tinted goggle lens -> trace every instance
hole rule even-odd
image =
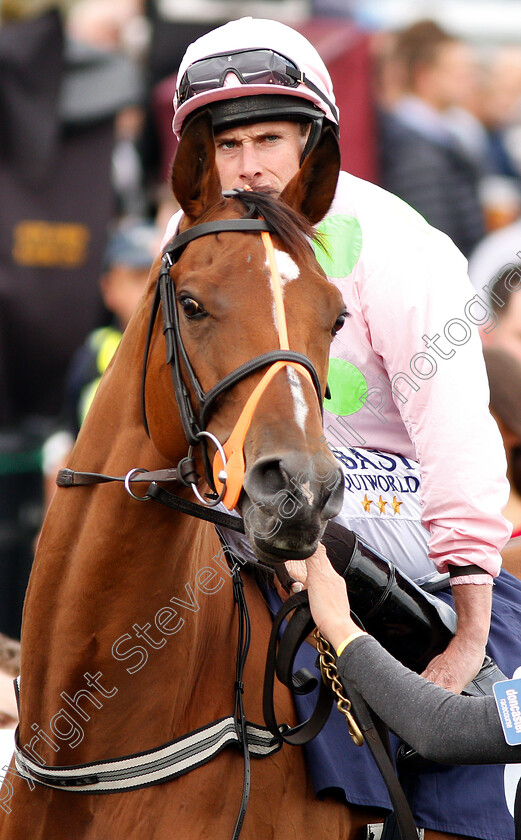
[[[242,84],[274,84],[292,87],[296,87],[302,81],[300,72],[293,62],[281,55],[270,50],[253,50],[244,52],[230,53],[210,57],[196,62],[187,69],[182,78],[178,90],[178,102],[181,103],[200,93],[222,87],[228,73],[233,72]]]

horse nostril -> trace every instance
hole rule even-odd
[[[281,459],[268,459],[266,460],[257,462],[250,471],[245,482],[245,487],[248,493],[259,499],[268,499],[275,496],[283,490],[289,487],[288,477],[281,467]]]
[[[281,505],[289,505],[291,499],[295,511],[303,507],[318,513],[325,519],[335,516],[341,510],[344,488],[343,473],[336,467],[323,479],[315,475],[308,462],[285,455],[260,458],[245,475],[244,488],[251,501],[260,503],[270,508],[279,509]]]
[[[344,479],[343,474],[339,469],[338,474],[338,479],[334,487],[331,488],[323,509],[322,513],[323,519],[329,519],[337,515],[341,511],[343,502],[344,492]]]

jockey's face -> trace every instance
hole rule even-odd
[[[298,171],[301,157],[309,128],[295,122],[287,121],[274,122],[270,121],[237,127],[219,132],[216,136],[216,161],[223,190],[240,189],[248,186],[256,190],[274,190],[278,195]]]

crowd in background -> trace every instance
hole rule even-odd
[[[36,536],[58,467],[65,463],[92,391],[114,351],[139,295],[175,204],[168,185],[168,167],[175,148],[170,122],[176,68],[188,42],[222,21],[211,18],[212,2],[205,3],[207,17],[189,21],[184,13],[176,19],[176,3],[135,0],[64,0],[60,3],[3,0],[0,30],[0,104],[7,65],[2,52],[9,40],[1,35],[57,8],[64,28],[64,65],[70,99],[62,92],[59,102],[69,144],[76,142],[84,126],[109,120],[109,168],[104,176],[111,186],[105,225],[96,240],[99,253],[81,282],[91,290],[88,319],[79,326],[56,367],[60,375],[40,383],[49,399],[35,407],[28,402],[0,420],[0,518],[0,631],[16,638],[19,632],[21,605]],[[491,408],[505,440],[512,491],[506,514],[521,534],[521,294],[515,295],[521,284],[521,44],[475,44],[460,34],[449,32],[433,20],[420,20],[398,31],[372,31],[363,34],[370,69],[368,110],[375,130],[372,180],[403,198],[432,224],[447,233],[469,259],[470,278],[488,313],[481,326],[491,387]],[[22,148],[8,149],[0,140],[0,163],[5,177],[1,184],[24,182]],[[308,8],[310,13],[339,15],[339,4],[317,2]],[[18,310],[9,307],[10,288],[0,275],[0,293],[8,318]],[[25,190],[23,212],[27,219],[41,218],[41,208],[26,203],[32,192]],[[45,114],[31,113],[32,132],[37,146]],[[0,373],[0,403],[9,388],[9,375]],[[92,169],[90,188],[94,197],[103,189]],[[0,351],[8,357],[13,344],[0,334]],[[351,40],[342,45],[337,32],[334,49],[349,51]],[[31,447],[39,454],[35,461],[26,456]],[[2,722],[2,685],[0,681],[0,726]],[[84,202],[85,191],[71,201]],[[91,77],[80,75],[88,65]],[[73,111],[80,105],[90,113]],[[10,248],[0,258],[8,261]]]

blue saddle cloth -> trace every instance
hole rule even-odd
[[[415,774],[402,775],[401,779],[418,827],[487,840],[514,840],[514,822],[508,806],[505,785],[505,769],[503,765],[486,766],[452,767],[432,763],[432,768]],[[321,797],[330,787],[343,790],[347,802],[370,807],[391,808],[386,788],[367,746],[357,747],[351,740],[344,718],[334,709],[319,736],[306,746],[308,766],[317,796]],[[494,585],[491,627],[487,651],[507,677],[511,677],[516,669],[521,667],[521,582],[503,570]],[[316,651],[304,643],[295,661],[296,668],[306,667],[315,672]],[[306,696],[295,696],[298,718],[303,721],[309,717],[314,707],[314,693]],[[268,598],[272,609],[277,610],[281,600],[271,591]],[[450,588],[435,594],[445,601],[452,604]],[[397,748],[400,742],[393,737],[393,746]],[[517,766],[508,769],[517,776]],[[513,787],[509,798],[516,792]]]

